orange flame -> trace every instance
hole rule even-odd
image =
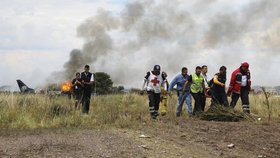
[[[72,83],[69,81],[65,82],[64,82],[61,87],[61,91],[64,92],[68,92],[72,91]]]

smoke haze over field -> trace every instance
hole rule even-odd
[[[88,19],[79,26],[77,30],[78,36],[84,40],[84,45],[81,51],[72,51],[70,54],[70,60],[64,65],[66,72],[70,72],[69,77],[76,71],[80,70],[85,63],[90,63],[93,67],[93,71],[104,71],[110,74],[115,83],[134,86],[138,85],[146,71],[150,71],[154,64],[160,64],[165,71],[172,77],[179,72],[181,67],[185,66],[189,67],[191,73],[196,65],[201,65],[205,64],[209,66],[209,76],[215,73],[221,65],[227,65],[229,72],[240,66],[240,62],[247,61],[252,65],[251,69],[253,76],[261,75],[267,71],[261,68],[260,61],[266,64],[267,68],[275,63],[272,61],[278,62],[274,57],[279,57],[280,29],[280,7],[275,0],[267,0],[249,1],[237,9],[231,8],[229,4],[217,0],[207,1],[197,1],[193,3],[178,0],[172,1],[156,1],[144,0],[127,4],[125,8],[119,14],[114,13],[109,10],[99,10],[98,15]],[[78,54],[82,54],[82,56],[77,57]]]
[[[60,9],[57,1],[49,0],[54,2],[48,4],[60,12],[51,16],[43,15],[48,11],[44,5],[32,9],[30,4],[26,4],[27,10],[16,10],[16,13],[11,12],[11,17],[1,17],[1,15],[10,15],[10,10],[5,10],[7,6],[0,11],[0,19],[3,23],[0,27],[1,42],[0,47],[0,53],[4,52],[0,59],[1,73],[6,76],[8,81],[13,82],[0,81],[0,85],[13,85],[16,79],[20,78],[36,85],[42,85],[46,80],[51,83],[69,80],[74,77],[75,72],[82,71],[85,64],[90,64],[92,72],[103,71],[111,76],[115,84],[120,84],[129,87],[140,87],[144,75],[156,64],[160,64],[163,70],[167,72],[170,81],[176,74],[180,73],[181,67],[185,66],[189,68],[189,74],[193,73],[195,66],[208,65],[209,69],[208,76],[212,77],[218,70],[220,66],[225,65],[228,69],[228,80],[232,71],[240,66],[241,61],[249,61],[252,74],[252,85],[278,86],[280,76],[277,72],[280,65],[280,6],[276,0],[239,0],[232,2],[220,0],[197,0],[193,1],[173,0],[144,0],[130,1],[126,0],[118,1],[111,0],[92,3],[87,1],[83,2],[73,1]],[[15,32],[19,30],[16,26],[21,26],[28,32],[10,39],[11,35],[7,34],[7,39],[1,39],[8,32]],[[38,39],[40,30],[33,26],[38,23],[45,27],[47,31],[43,30],[42,39]],[[79,11],[77,7],[89,10],[82,16],[78,16]],[[19,25],[17,21],[26,21],[30,20],[33,24],[25,24]],[[49,47],[56,45],[57,49],[49,48],[43,44],[49,42]],[[70,29],[73,33],[66,32],[61,34],[62,30]],[[69,24],[64,18],[75,21]],[[55,21],[46,24],[45,21],[55,19]],[[75,33],[78,38],[70,42],[70,38],[75,38]],[[49,41],[44,38],[56,37]],[[17,19],[12,17],[19,12]],[[63,15],[64,11],[72,16]],[[12,47],[18,41],[16,49]],[[25,42],[33,40],[34,44]],[[13,22],[14,27],[7,25]],[[55,33],[50,32],[52,26]],[[43,18],[42,25],[38,22]],[[33,22],[30,17],[36,17]],[[37,53],[38,49],[42,53]],[[81,3],[89,3],[89,5]],[[5,31],[7,29],[13,31]]]

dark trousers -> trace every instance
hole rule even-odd
[[[205,110],[206,102],[206,97],[203,93],[201,103],[202,112],[203,111]]]
[[[158,114],[159,107],[160,101],[160,93],[155,93],[151,91],[148,91],[149,105],[149,109],[151,116],[155,116],[155,118]]]
[[[233,92],[231,98],[232,98],[231,105],[230,103],[231,107],[235,108],[233,107],[235,107],[237,102],[240,96],[241,98],[243,110],[243,112],[248,113],[250,113],[249,100],[249,92],[247,88],[248,87],[241,87],[240,94],[238,94]]]
[[[91,91],[88,91],[84,90],[82,101],[82,112],[88,114],[89,110],[90,102],[91,95]]]
[[[82,91],[74,91],[73,95],[75,100],[75,109],[79,108],[79,104],[81,103],[82,96],[82,94],[83,96]]]
[[[202,112],[203,108],[202,109],[203,105],[203,100],[204,94],[202,93],[191,93],[195,101],[194,106],[193,114],[197,113],[198,112]]]
[[[212,91],[212,98],[211,103],[212,101],[211,105],[222,105],[226,107],[229,106],[228,100],[227,97],[226,92],[218,92]]]

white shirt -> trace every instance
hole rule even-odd
[[[91,82],[94,81],[94,75],[93,72],[90,80]]]
[[[204,79],[204,82],[205,88],[209,88],[208,83],[208,78],[206,74],[205,75],[202,73],[201,73]]]
[[[247,75],[242,75],[241,86],[243,87],[247,86]]]
[[[92,73],[91,77],[90,82],[94,81],[94,74]],[[88,76],[89,73],[86,73],[85,71],[85,75]]]
[[[160,75],[155,75],[151,72],[150,71],[150,75],[148,79],[146,79],[147,85],[147,91],[154,91],[156,93],[161,93],[161,85],[166,81],[163,81],[162,74],[161,72]]]

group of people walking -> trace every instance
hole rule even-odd
[[[211,98],[211,106],[221,105],[226,107],[230,107],[234,108],[240,96],[241,98],[243,108],[243,112],[250,113],[249,100],[249,92],[251,88],[249,65],[246,61],[240,65],[241,66],[232,73],[230,83],[226,93],[226,77],[227,69],[225,66],[221,66],[218,73],[215,74],[213,78],[209,79],[207,75],[208,69],[206,65],[201,66],[203,67],[197,66],[195,69],[195,73],[188,75],[188,70],[185,66],[181,69],[181,73],[176,76],[170,83],[169,86],[167,79],[167,75],[165,72],[161,72],[161,69],[159,65],[155,65],[152,71],[147,72],[146,76],[144,78],[144,82],[142,86],[141,94],[146,90],[148,94],[150,114],[152,119],[156,119],[159,114],[158,113],[160,102],[162,100],[164,101],[162,107],[162,114],[165,115],[166,113],[166,100],[167,94],[171,94],[173,89],[176,84],[176,88],[178,99],[178,104],[176,110],[176,116],[181,116],[182,112],[182,107],[185,102],[188,114],[193,115],[205,111],[206,98]],[[229,104],[227,96],[231,96],[231,103]],[[192,108],[192,100],[191,95],[194,100],[194,108]]]
[[[82,112],[86,114],[88,114],[89,110],[92,87],[94,83],[94,74],[89,71],[90,69],[89,65],[85,65],[84,70],[85,71],[81,73],[77,72],[76,75],[76,76],[72,81],[73,92],[75,100],[75,108],[79,108],[79,105],[82,104]]]

